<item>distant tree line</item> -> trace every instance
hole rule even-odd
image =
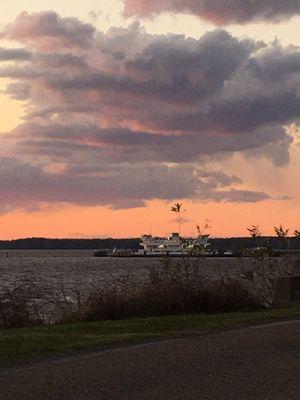
[[[36,238],[28,238],[23,239],[4,241],[0,241],[0,250],[87,250],[110,249],[116,248],[121,249],[131,249],[136,250],[139,248],[140,238],[135,238],[115,239],[111,238],[105,239],[58,239]],[[221,251],[229,250],[236,251],[247,248],[252,248],[254,245],[263,246],[267,245],[271,247],[275,250],[286,249],[287,245],[290,250],[295,250],[300,248],[300,237],[287,237],[284,243],[280,237],[262,237],[256,245],[252,237],[240,237],[238,238],[210,238],[211,248],[213,250],[217,249]]]
[[[140,239],[114,239],[110,238],[106,239],[58,239],[36,238],[27,238],[25,239],[21,239],[5,241],[0,241],[0,249],[3,250],[87,250],[110,249],[117,248],[128,249],[130,248],[135,249],[139,248]]]
[[[238,251],[244,249],[263,246],[269,246],[275,250],[296,250],[300,249],[300,239],[297,237],[288,237],[283,242],[282,238],[275,236],[277,237],[262,237],[254,241],[252,237],[226,238],[221,238],[211,239],[210,241],[212,249],[217,249],[221,251],[230,250],[234,251]]]

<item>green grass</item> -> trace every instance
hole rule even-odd
[[[0,330],[0,365],[7,366],[22,362],[32,361],[52,356],[56,356],[71,353],[75,351],[89,351],[160,339],[201,334],[229,329],[233,329],[253,324],[260,324],[283,320],[300,318],[300,302],[296,302],[286,309],[267,311],[205,315],[207,314],[191,315],[183,315],[114,321],[87,322],[83,323],[7,330]]]

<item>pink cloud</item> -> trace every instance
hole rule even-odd
[[[292,139],[282,127],[300,118],[300,98],[296,83],[300,75],[300,56],[297,48],[283,47],[277,43],[269,45],[252,40],[235,38],[224,30],[215,30],[207,33],[197,40],[180,35],[150,35],[136,23],[127,28],[114,28],[105,34],[73,18],[62,18],[52,12],[36,14],[21,14],[14,23],[5,28],[4,36],[26,45],[26,50],[0,48],[0,60],[4,61],[4,66],[0,68],[0,77],[11,79],[6,91],[7,95],[28,102],[24,122],[11,132],[1,136],[0,156],[2,209],[28,207],[41,202],[65,202],[82,205],[109,205],[115,208],[142,205],[147,201],[155,199],[170,200],[174,198],[185,198],[202,201],[254,202],[268,199],[269,195],[260,189],[248,188],[241,178],[226,171],[221,172],[207,165],[207,160],[218,160],[239,153],[270,159],[276,166],[287,166]]]
[[[179,12],[192,14],[196,15],[205,20],[212,22],[217,25],[224,25],[232,23],[245,23],[257,20],[280,20],[300,14],[300,4],[298,0],[215,0],[154,0],[150,1],[146,0],[125,0],[125,7],[124,11],[127,16],[135,15],[143,17],[147,17],[164,12]]]
[[[67,18],[62,18],[52,11],[47,11],[34,14],[29,14],[26,12],[21,13],[17,18],[14,23],[7,25],[3,33],[2,33],[7,39],[14,40],[40,50],[54,50],[60,48],[84,48],[89,46],[95,30],[92,25],[83,23],[76,19],[71,17]]]

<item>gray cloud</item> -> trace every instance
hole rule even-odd
[[[293,139],[287,135],[282,127],[278,125],[274,125],[255,131],[238,134],[223,136],[204,133],[200,134],[191,133],[178,135],[143,132],[119,127],[102,128],[97,125],[86,123],[69,124],[49,123],[45,125],[31,123],[22,125],[6,136],[8,142],[13,141],[14,151],[34,155],[42,154],[57,158],[61,155],[71,157],[76,153],[85,154],[87,159],[100,158],[108,162],[128,162],[135,164],[143,161],[181,163],[197,162],[201,156],[212,155],[220,153],[233,153],[239,151],[244,151],[255,156],[267,156],[277,165],[287,164],[289,159],[289,147]]]
[[[248,59],[252,51],[262,45],[248,40],[237,40],[224,30],[217,30],[203,36],[198,40],[187,39],[183,36],[174,35],[157,37],[153,36],[150,44],[139,53],[130,58],[118,59],[116,63],[121,64],[125,73],[112,75],[110,71],[102,71],[86,73],[70,77],[54,76],[50,82],[56,89],[67,90],[93,90],[116,92],[120,95],[124,94],[135,95],[170,100],[174,102],[187,103],[198,102],[211,95],[222,90],[225,81],[231,78],[241,64]]]
[[[218,132],[249,132],[263,126],[276,123],[283,124],[299,117],[300,99],[297,87],[291,88],[287,87],[285,92],[276,93],[276,96],[272,95],[266,95],[263,93],[250,94],[246,97],[242,96],[234,98],[230,97],[212,101],[207,112],[188,112],[176,115],[162,117],[160,122],[162,128],[169,130],[183,130],[187,131],[208,130],[214,130]]]
[[[231,190],[223,191],[216,191],[212,193],[210,197],[208,195],[208,200],[217,201],[231,202],[240,203],[246,202],[253,203],[268,199],[271,197],[265,193],[261,192],[251,191],[247,190],[243,190],[229,189]]]
[[[25,61],[30,60],[31,56],[31,53],[28,51],[24,49],[13,49],[0,47],[0,61]]]
[[[2,33],[2,37],[32,46],[36,48],[42,48],[45,50],[59,48],[63,47],[67,49],[71,47],[78,48],[86,48],[91,43],[95,29],[92,25],[80,22],[78,19],[70,17],[68,18],[62,18],[53,11],[44,11],[36,14],[29,14],[26,12],[21,13],[14,23],[7,25]]]
[[[65,19],[51,13],[30,14],[23,14],[4,31],[4,37],[18,40],[26,45],[25,49],[2,49],[0,76],[11,78],[5,92],[14,99],[25,100],[27,105],[23,123],[12,131],[1,135],[0,157],[4,160],[0,166],[8,177],[1,189],[2,203],[14,207],[28,206],[42,202],[65,202],[88,205],[102,204],[116,208],[141,206],[151,199],[188,198],[201,201],[255,202],[268,199],[269,195],[260,191],[250,190],[240,177],[206,166],[207,159],[214,161],[241,152],[249,157],[264,157],[270,159],[276,167],[281,167],[289,163],[289,149],[293,140],[282,126],[300,118],[299,86],[300,82],[299,49],[274,43],[270,45],[246,39],[236,39],[223,29],[209,32],[198,40],[188,39],[181,35],[150,35],[136,23],[127,28],[113,28],[106,35],[74,19]],[[46,20],[46,26],[39,28],[40,22]]]
[[[136,15],[142,17],[148,17],[152,15],[164,12],[179,12],[193,14],[198,16],[203,19],[214,23],[218,25],[223,25],[233,23],[238,23],[242,24],[258,20],[273,21],[279,21],[300,14],[300,5],[298,0],[206,0],[154,0],[150,1],[146,0],[124,0],[125,6],[125,15]]]
[[[214,187],[223,187],[225,177],[226,184],[235,181],[235,177],[226,176],[223,172],[221,181],[216,182],[217,174],[209,178],[206,172],[202,182],[200,170],[196,175],[194,168],[188,165],[180,166],[172,166],[149,164],[141,164],[138,169],[129,164],[116,165],[112,164],[106,170],[104,165],[102,170],[99,165],[98,173],[90,174],[74,172],[52,173],[46,172],[43,164],[32,164],[14,158],[0,157],[1,200],[0,205],[0,212],[7,212],[17,208],[26,210],[35,209],[42,203],[63,203],[67,202],[79,205],[110,205],[114,208],[128,208],[142,206],[145,201],[157,198],[168,200],[176,198],[183,198],[200,199],[204,201],[219,201],[248,202],[260,201],[268,198],[267,194],[248,191],[214,191]]]

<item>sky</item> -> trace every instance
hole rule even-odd
[[[273,234],[273,226],[281,224],[293,231],[300,228],[300,129],[300,2],[296,0],[279,1],[241,0],[85,0],[60,1],[56,0],[12,0],[0,8],[0,239],[28,237],[134,237],[151,232],[157,235],[166,235],[177,230],[176,220],[170,210],[173,203],[183,203],[185,210],[182,231],[186,236],[196,234],[196,225],[204,226],[209,222],[211,236],[242,236],[247,234],[246,228],[253,224],[259,225],[264,234]]]

